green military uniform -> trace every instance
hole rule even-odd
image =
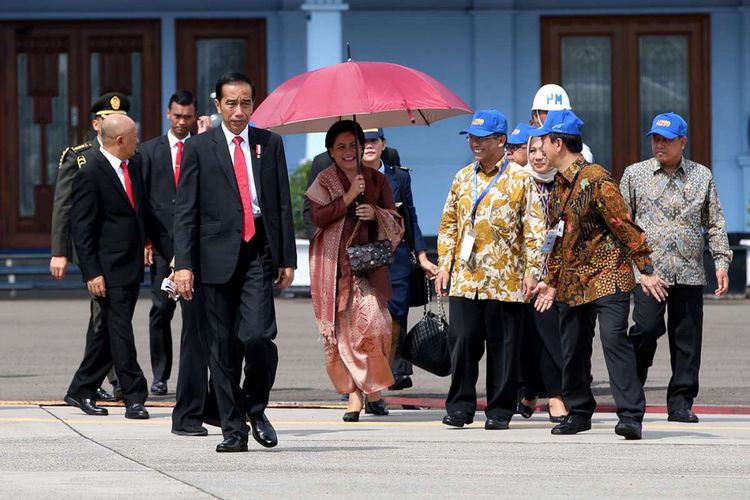
[[[70,262],[77,263],[77,259],[74,246],[71,239],[70,230],[70,211],[73,199],[72,190],[73,178],[80,168],[88,162],[92,160],[99,150],[100,145],[98,139],[94,139],[76,146],[66,148],[60,158],[52,215],[51,244],[51,256],[65,256]]]
[[[73,200],[72,186],[73,180],[79,169],[94,158],[100,150],[100,142],[96,137],[92,140],[76,146],[66,148],[61,154],[53,204],[51,232],[51,256],[56,257],[66,257],[69,262],[78,263],[74,245],[71,238],[70,212]],[[126,114],[129,109],[129,101],[125,95],[118,93],[109,93],[100,97],[92,106],[90,113],[98,117],[105,117],[111,114]],[[92,335],[103,327],[101,315],[101,309],[97,301],[92,298],[90,305],[90,318],[87,335]],[[106,376],[113,385],[117,387],[117,378],[110,358],[110,368]]]

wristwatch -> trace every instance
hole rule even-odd
[[[643,267],[643,269],[639,270],[640,274],[649,276],[653,274],[654,270],[653,265],[649,264],[648,264]]]

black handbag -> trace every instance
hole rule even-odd
[[[429,283],[426,283],[426,298],[423,318],[408,331],[401,348],[401,356],[415,365],[433,374],[443,377],[451,374],[451,351],[448,336],[448,324],[443,306],[438,295],[438,314],[433,313],[429,307],[430,302],[430,292]]]
[[[350,237],[346,248],[352,272],[357,273],[384,266],[389,266],[394,260],[394,256],[391,247],[391,241],[387,239],[360,245],[352,245],[352,241],[359,231],[361,221],[358,220]]]

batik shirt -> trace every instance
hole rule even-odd
[[[702,165],[683,158],[672,176],[666,172],[655,158],[627,166],[620,184],[621,192],[627,201],[637,223],[645,230],[649,244],[653,250],[652,257],[656,274],[670,284],[705,285],[706,279],[703,258],[705,244],[704,231],[717,270],[728,270],[732,257],[726,230],[726,224],[713,178],[709,169]]]
[[[591,302],[617,292],[629,292],[636,286],[631,262],[640,270],[651,263],[650,250],[647,244],[645,234],[631,219],[628,207],[610,173],[598,164],[586,164],[584,157],[580,156],[565,172],[557,172],[550,207],[551,226],[555,226],[561,218],[565,221],[563,237],[557,239],[548,261],[548,272],[544,282],[557,289],[556,300],[575,306]],[[570,197],[566,205],[565,200]]]
[[[533,179],[517,164],[510,162],[504,172],[478,205],[474,225],[471,221],[471,214],[474,201],[494,179],[502,165],[502,160],[487,174],[475,164],[465,167],[456,174],[446,201],[440,224],[438,239],[439,269],[451,273],[450,296],[474,299],[523,302],[522,284],[524,277],[539,277],[542,258],[541,250],[545,231],[544,214]],[[476,236],[472,254],[468,261],[461,259],[460,252],[464,238],[473,225]]]

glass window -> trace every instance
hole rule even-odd
[[[591,149],[596,162],[611,170],[612,166],[611,77],[611,39],[605,36],[566,36],[561,39],[562,59],[562,85],[568,93],[573,110],[584,121],[583,140]]]
[[[197,46],[196,69],[197,73],[196,104],[198,115],[210,115],[216,113],[215,107],[210,95],[214,91],[216,80],[224,73],[230,71],[237,71],[244,72],[246,65],[246,45],[244,39],[232,38],[211,38],[209,39],[198,39]]]
[[[28,56],[24,52],[17,55],[18,97],[19,163],[18,167],[19,193],[18,203],[19,215],[23,217],[33,217],[35,211],[34,188],[41,180],[41,169],[37,168],[41,163],[39,144],[41,144],[41,127],[35,123],[33,118],[34,104],[33,97],[29,96],[27,83],[28,69]]]
[[[689,107],[690,88],[689,83],[689,72],[688,35],[652,35],[654,36],[639,36],[639,71],[640,113],[641,159],[650,158],[652,154],[649,140],[645,135],[650,129],[653,118],[658,114],[666,112],[676,112],[690,124]],[[689,156],[690,141],[685,150],[685,156]]]
[[[129,100],[130,108],[127,115],[134,120],[139,131],[141,130],[142,110],[142,100],[141,59],[141,52],[131,52],[131,80],[130,87],[132,90],[132,95],[126,94]],[[112,91],[121,91],[121,89],[107,89],[103,91],[101,87],[100,72],[101,57],[107,57],[107,53],[95,52],[91,53],[90,65],[91,105],[104,93]],[[88,109],[86,112],[88,121]]]

